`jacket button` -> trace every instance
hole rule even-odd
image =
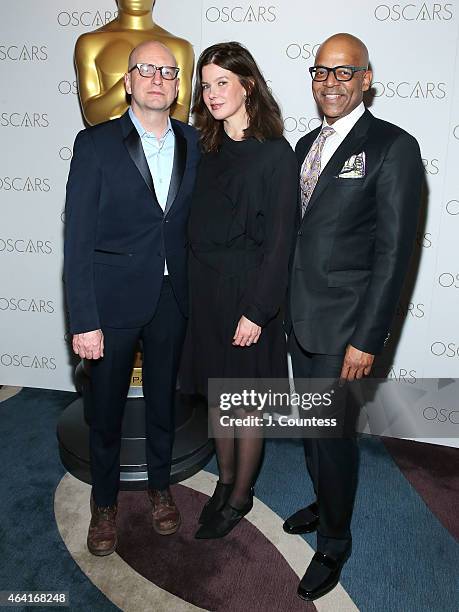
[[[303,234],[302,230],[299,230],[298,232],[298,236],[302,236]]]

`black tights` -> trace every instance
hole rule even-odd
[[[237,427],[238,437],[235,436],[235,427],[231,428],[234,435],[230,436],[231,427],[222,427],[219,420],[222,414],[219,409],[214,408],[209,411],[214,435],[214,439],[219,470],[219,479],[222,484],[235,483],[228,503],[237,509],[243,507],[248,500],[260,466],[263,451],[264,439],[251,426]],[[250,414],[242,410],[239,410],[231,416],[242,418]],[[226,437],[221,437],[223,432]]]

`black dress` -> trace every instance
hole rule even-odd
[[[190,314],[182,361],[180,380],[183,392],[207,395],[207,378],[287,378],[286,346],[281,313],[287,286],[289,257],[292,245],[295,217],[297,210],[297,160],[288,142],[283,138],[261,142],[254,139],[235,141],[225,134],[219,152],[204,154],[198,170],[189,223],[189,258]],[[246,347],[233,346],[232,342],[239,319],[243,315],[263,328],[258,343]]]

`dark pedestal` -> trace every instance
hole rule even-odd
[[[213,442],[208,438],[207,417],[207,407],[205,401],[199,398],[183,395],[177,392],[175,408],[176,412],[176,428],[171,471],[171,482],[178,482],[191,476],[197,472],[209,461],[213,454]],[[89,460],[89,428],[87,423],[90,418],[90,403],[89,382],[82,369],[78,367],[77,378],[77,387],[83,395],[67,407],[59,420],[57,430],[61,460],[65,468],[75,477],[87,483],[91,483]],[[143,397],[128,397],[123,421],[120,466],[121,489],[145,489],[147,484],[145,449],[144,417],[145,403]],[[134,388],[132,395],[137,394]]]

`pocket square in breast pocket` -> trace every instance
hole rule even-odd
[[[365,177],[366,171],[366,159],[365,152],[363,151],[355,155],[352,155],[344,164],[337,178],[341,178],[352,179],[361,178]]]

